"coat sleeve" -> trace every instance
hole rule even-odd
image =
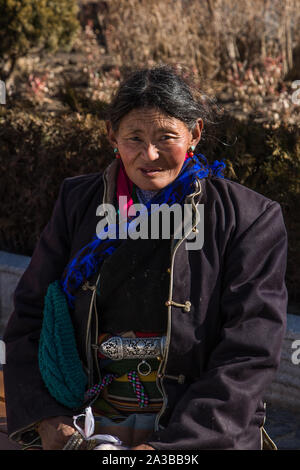
[[[12,439],[19,439],[22,431],[29,429],[32,424],[46,417],[64,415],[72,415],[71,410],[62,406],[50,395],[43,382],[38,368],[38,346],[43,316],[44,297],[46,293],[48,285],[55,280],[60,278],[69,258],[70,250],[70,236],[68,230],[64,205],[65,180],[61,186],[58,198],[54,207],[51,219],[44,229],[37,244],[28,267],[18,283],[14,296],[14,310],[10,318],[4,334],[4,341],[6,345],[6,363],[4,367],[4,378],[8,433]]]
[[[280,361],[280,356],[286,325],[287,292],[284,279],[286,267],[287,237],[281,209],[278,203],[271,201],[266,208],[244,232],[233,238],[227,247],[220,304],[220,314],[222,318],[222,330],[218,343],[210,355],[206,370],[199,379],[190,385],[174,409],[167,427],[154,433],[147,443],[157,449],[240,449],[240,437],[246,431],[267,388],[273,380]]]

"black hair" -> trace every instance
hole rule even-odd
[[[177,71],[171,66],[166,65],[150,68],[141,69],[134,72],[126,79],[122,82],[108,109],[107,117],[111,123],[113,131],[117,131],[122,118],[134,109],[145,108],[157,108],[168,116],[174,117],[184,122],[189,130],[193,129],[198,119],[202,118],[205,124],[210,121],[212,114],[203,95],[192,85]]]

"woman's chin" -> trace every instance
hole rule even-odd
[[[168,185],[168,183],[164,182],[143,182],[139,181],[139,182],[135,184],[142,190],[147,191],[158,191]]]
[[[158,191],[165,187],[173,181],[170,177],[170,175],[154,174],[150,175],[142,175],[135,179],[134,183],[141,189],[144,190]]]

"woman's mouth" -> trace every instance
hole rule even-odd
[[[140,168],[141,171],[143,175],[148,176],[154,176],[163,171],[163,169],[161,168]]]

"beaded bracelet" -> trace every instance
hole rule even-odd
[[[62,450],[78,450],[81,445],[84,441],[84,440],[78,431],[75,431],[71,436],[65,445]]]

